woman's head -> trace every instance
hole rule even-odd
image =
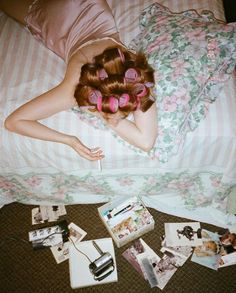
[[[97,111],[102,112],[105,118],[111,115],[125,118],[129,113],[139,109],[144,112],[148,110],[154,102],[151,92],[155,82],[153,69],[149,66],[145,57],[143,54],[134,54],[126,50],[125,50],[116,47],[107,49],[101,54],[95,57],[92,63],[85,64],[81,69],[81,74],[78,86],[75,91],[75,97],[79,107],[86,107],[90,109],[90,111]]]

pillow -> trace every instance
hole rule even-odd
[[[157,2],[163,5],[165,5],[171,10],[177,12],[181,12],[190,9],[194,9],[198,11],[206,10],[211,10],[217,19],[225,20],[224,11],[222,0],[205,0],[189,1],[167,0],[134,0],[128,1],[106,0],[111,9],[116,23],[117,28],[119,32],[121,41],[127,46],[135,36],[140,33],[139,24],[139,17],[142,11],[153,3]]]
[[[86,42],[92,40],[111,36],[113,37],[118,35],[114,19],[110,8],[105,0],[92,0],[88,1],[80,0],[75,1],[71,0],[53,0],[47,1],[43,0],[39,0],[33,2],[29,9],[29,12],[25,19],[27,26],[31,32],[37,39],[41,41],[50,49],[65,60],[68,61],[68,59],[76,50],[79,47]]]
[[[140,26],[141,32],[131,43],[129,47],[137,51],[143,51],[148,58],[150,64],[155,70],[155,80],[156,82],[155,91],[158,113],[158,137],[152,154],[162,162],[168,161],[170,157],[178,152],[179,148],[184,143],[184,138],[188,131],[194,130],[206,115],[209,104],[213,102],[216,98],[220,96],[220,90],[223,84],[228,78],[234,69],[236,61],[236,23],[227,25],[216,20],[211,12],[206,11],[199,15],[195,10],[191,10],[180,13],[173,13],[167,8],[156,3],[143,11],[140,17]]]

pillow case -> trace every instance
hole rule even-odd
[[[67,62],[70,56],[83,44],[88,41],[110,36],[117,37],[118,35],[114,19],[110,8],[105,0],[91,0],[87,1],[83,0],[66,0],[39,0],[33,2],[25,19],[27,28],[31,31],[35,38],[43,42],[46,47],[50,49],[65,60]]]
[[[140,28],[141,32],[131,43],[129,47],[137,51],[143,51],[146,55],[150,64],[155,70],[155,80],[156,82],[155,91],[158,113],[158,137],[154,148],[152,151],[154,156],[158,158],[162,162],[168,161],[171,156],[177,153],[184,140],[186,133],[195,129],[199,123],[206,115],[209,104],[219,97],[221,88],[234,69],[236,61],[236,23],[225,24],[216,20],[211,12],[204,10],[200,16],[195,10],[191,10],[180,13],[173,13],[167,8],[159,4],[155,3],[143,11],[140,17]]]
[[[201,0],[193,1],[163,0],[132,0],[128,1],[106,0],[111,9],[114,17],[121,41],[127,46],[131,41],[133,39],[140,33],[139,24],[139,17],[142,11],[154,3],[157,2],[168,7],[171,11],[180,12],[191,9],[194,9],[198,11],[209,10],[213,12],[216,18],[223,20],[225,20],[223,4],[223,0]]]

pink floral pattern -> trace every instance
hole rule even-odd
[[[160,131],[155,145],[150,155],[156,157],[162,162],[168,161],[170,157],[176,154],[183,143],[186,133],[194,130],[202,119],[206,116],[209,104],[215,101],[223,84],[228,78],[235,67],[236,61],[236,23],[225,24],[216,20],[211,12],[204,11],[200,16],[196,11],[192,10],[186,11],[182,13],[171,13],[169,9],[157,3],[155,3],[144,10],[140,17],[140,26],[141,32],[131,43],[129,47],[137,51],[142,51],[147,55],[149,62],[155,70],[156,85],[155,90],[158,114],[157,117]]]
[[[185,171],[180,173],[174,172],[167,172],[162,174],[152,171],[146,175],[130,173],[104,176],[100,175],[94,176],[90,174],[83,176],[66,175],[62,173],[52,174],[42,174],[38,175],[32,174],[21,175],[11,174],[0,177],[0,202],[13,201],[24,203],[40,203],[45,202],[53,204],[71,204],[80,202],[80,194],[87,195],[86,200],[88,203],[92,194],[101,195],[102,201],[107,201],[118,195],[125,196],[123,195],[138,194],[153,197],[159,194],[172,193],[178,194],[182,200],[184,206],[188,209],[193,209],[213,205],[220,210],[226,213],[227,197],[232,187],[232,184],[222,182],[222,174],[210,172],[199,172],[193,173]]]

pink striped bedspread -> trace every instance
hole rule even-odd
[[[56,85],[62,80],[65,67],[64,62],[32,37],[26,29],[1,13],[0,18],[0,121],[0,204],[4,205],[13,201],[17,201],[29,204],[67,204],[103,202],[119,196],[131,196],[139,194],[147,205],[168,213],[223,226],[227,226],[236,229],[236,217],[228,213],[229,203],[228,196],[236,182],[236,84],[234,75],[226,84],[220,98],[211,106],[206,119],[202,121],[197,129],[186,136],[184,145],[177,156],[172,157],[167,163],[161,163],[156,159],[148,159],[143,153],[138,154],[114,137],[111,132],[97,129],[79,119],[78,115],[71,111],[62,112],[40,122],[59,131],[76,135],[89,147],[99,146],[104,150],[105,158],[102,162],[102,172],[98,170],[97,163],[88,161],[83,159],[67,146],[51,142],[45,142],[21,136],[7,131],[3,126],[4,120],[15,108]],[[124,43],[128,44],[138,32],[137,24],[139,12],[155,1],[124,1],[108,0]],[[200,10],[205,9],[211,9],[217,18],[224,19],[222,1],[183,1],[159,1],[162,5],[167,5],[172,11],[180,11],[192,8]]]

